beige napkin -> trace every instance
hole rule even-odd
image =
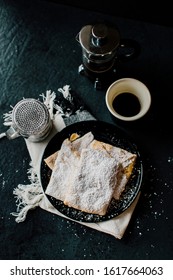
[[[118,216],[112,219],[106,221],[95,223],[88,223],[76,221],[78,223],[96,230],[112,235],[116,238],[121,239],[123,236],[126,230],[129,223],[134,210],[140,195],[140,192],[137,197],[130,207],[128,209]],[[26,144],[31,158],[33,168],[34,168],[40,182],[40,166],[42,157],[46,146],[52,137],[59,131],[60,131],[66,126],[63,119],[58,113],[54,118],[53,123],[53,128],[51,133],[47,139],[42,142],[37,143],[33,143],[26,140]],[[38,206],[45,210],[58,215],[67,219],[71,220],[73,220],[65,216],[52,206],[52,205],[47,198],[42,189],[40,196],[40,198],[36,206]],[[41,187],[41,182],[40,185]]]

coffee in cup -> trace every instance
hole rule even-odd
[[[151,104],[151,96],[149,91],[147,87],[140,81],[136,79],[130,78],[124,78],[118,80],[111,84],[107,90],[106,95],[106,104],[108,109],[112,115],[118,119],[125,121],[133,121],[139,119],[145,115],[149,109]]]

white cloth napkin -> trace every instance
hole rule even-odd
[[[54,102],[56,96],[55,92],[47,91],[46,96],[42,94],[43,100],[49,110],[50,115],[53,123],[53,127],[51,133],[44,141],[35,143],[28,140],[25,140],[31,160],[30,165],[32,166],[28,171],[28,176],[30,180],[31,184],[25,185],[19,184],[13,191],[16,198],[17,211],[10,214],[16,217],[16,222],[23,222],[26,218],[28,211],[37,207],[38,207],[67,219],[72,220],[64,215],[54,208],[45,195],[41,185],[40,174],[40,170],[42,157],[45,149],[50,140],[55,134],[59,132],[68,125],[75,122],[86,120],[91,120],[95,119],[87,110],[76,107],[75,113],[70,115],[68,107],[66,112],[58,105]],[[140,192],[135,200],[128,209],[121,214],[109,220],[96,223],[90,223],[74,221],[88,227],[112,235],[116,238],[121,239],[123,236],[127,228],[134,210],[139,198]],[[69,106],[73,105],[72,107],[77,106],[74,104],[74,100],[69,91],[70,87],[66,85],[58,90],[67,102]],[[5,120],[4,125],[10,126],[12,119],[11,116],[11,111],[4,116]],[[56,113],[53,113],[55,109]]]

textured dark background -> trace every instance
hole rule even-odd
[[[158,259],[173,259],[173,206],[172,202],[173,192],[173,171],[172,107],[173,96],[172,92],[173,38],[173,29],[163,21],[169,17],[160,14],[159,21],[156,20],[157,12],[150,22],[146,16],[146,20],[139,19],[139,15],[136,10],[136,18],[130,18],[119,9],[115,15],[111,14],[107,11],[98,11],[90,6],[91,9],[59,4],[51,1],[42,1],[2,0],[0,6],[0,130],[4,132],[3,115],[23,97],[32,97],[37,98],[48,89],[56,91],[60,87],[69,84],[91,112],[97,119],[113,123],[121,128],[134,138],[143,156],[144,166],[144,186],[142,195],[126,232],[122,240],[117,240],[109,235],[89,229],[83,226],[51,214],[38,208],[28,213],[26,221],[18,225],[10,213],[16,210],[16,205],[13,190],[19,183],[24,184],[28,182],[27,171],[30,159],[23,138],[18,138],[9,142],[6,138],[0,140],[0,186],[1,190],[0,203],[0,259]],[[121,36],[137,40],[141,46],[141,53],[137,58],[127,63],[120,63],[115,78],[132,77],[139,79],[147,85],[150,90],[152,98],[152,106],[145,118],[135,124],[114,123],[105,105],[105,90],[95,91],[92,82],[85,77],[78,74],[78,67],[81,63],[81,49],[75,38],[82,26],[97,19],[106,19],[118,25],[121,32]]]

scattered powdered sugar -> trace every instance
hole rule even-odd
[[[4,178],[2,178],[2,182],[1,189],[4,189],[5,187],[6,182]],[[1,177],[4,175],[1,173],[0,176]]]
[[[171,163],[173,163],[173,157],[169,156],[168,158],[168,162]]]
[[[169,181],[169,182],[165,181],[165,178],[161,177],[159,177],[158,172],[159,172],[157,167],[153,165],[149,164],[148,165],[148,182],[145,181],[146,188],[148,183],[150,187],[150,189],[145,190],[145,185],[144,187],[142,191],[143,194],[141,198],[142,200],[142,205],[144,205],[144,207],[143,216],[138,217],[136,220],[136,229],[138,233],[138,236],[141,237],[146,234],[150,232],[154,232],[157,230],[158,222],[161,219],[169,222],[169,218],[166,205],[167,205],[167,203],[165,193],[165,191],[167,195],[168,193],[172,194],[173,188],[173,182]],[[153,222],[146,226],[145,226],[144,222],[144,218],[148,218],[152,219]],[[169,156],[167,160],[168,164],[173,164],[173,157]],[[150,248],[154,248],[155,246],[154,244],[150,244]],[[157,183],[159,184],[160,188],[157,187]],[[148,162],[151,160],[147,158]],[[147,251],[145,255],[149,254]]]

